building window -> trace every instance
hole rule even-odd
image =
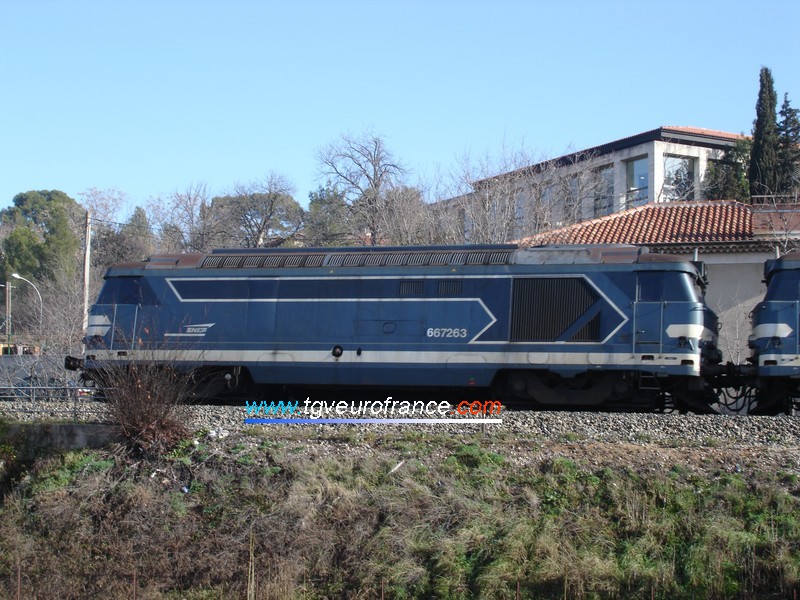
[[[648,196],[648,157],[644,157],[626,162],[626,186],[627,190],[626,197],[626,207],[631,207],[640,205],[646,203]]]
[[[690,200],[694,200],[695,180],[695,174],[694,159],[690,157],[673,156],[665,155],[664,172],[663,200],[667,201]]]
[[[614,169],[612,164],[600,168],[595,171],[596,183],[594,198],[594,217],[599,217],[611,214],[614,210]]]
[[[552,219],[552,226],[558,228],[574,223],[572,216],[574,211],[573,191],[574,177],[568,179],[560,178],[555,181],[550,181],[545,184],[542,191],[542,203]]]

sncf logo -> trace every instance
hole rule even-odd
[[[202,334],[206,333],[208,329],[214,325],[214,323],[209,324],[205,324],[191,325],[184,326],[184,333]]]
[[[216,323],[207,323],[205,324],[196,324],[182,325],[180,333],[166,333],[165,336],[170,337],[204,337],[210,327],[211,328]]]

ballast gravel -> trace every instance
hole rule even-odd
[[[695,445],[800,446],[800,416],[767,416],[581,412],[503,410],[490,418],[501,419],[501,423],[482,423],[480,417],[463,417],[463,423],[431,424],[386,424],[382,423],[334,424],[284,424],[248,425],[243,421],[249,416],[244,406],[190,405],[183,408],[187,426],[191,429],[233,433],[254,428],[273,430],[288,428],[306,432],[309,436],[343,432],[350,434],[359,431],[375,434],[413,430],[459,435],[482,433],[489,438],[496,435],[568,441],[622,442]],[[63,422],[107,422],[105,404],[88,399],[31,402],[27,399],[7,399],[0,401],[0,418],[16,421],[32,421],[55,420]]]

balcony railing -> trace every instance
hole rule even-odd
[[[764,205],[773,205],[796,204],[800,201],[800,195],[797,190],[792,194],[768,195],[755,195],[751,196],[751,202],[753,206]]]

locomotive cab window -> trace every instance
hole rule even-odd
[[[114,277],[106,280],[97,300],[97,304],[105,305],[120,304],[138,305],[149,304],[159,304],[149,284],[140,277]]]
[[[699,277],[690,277],[694,285],[694,289],[696,294],[696,297],[701,300],[705,298],[706,293],[706,289],[704,280]]]
[[[674,272],[653,271],[638,273],[637,298],[640,302],[685,301],[695,302],[700,301],[697,289],[688,273]]]

